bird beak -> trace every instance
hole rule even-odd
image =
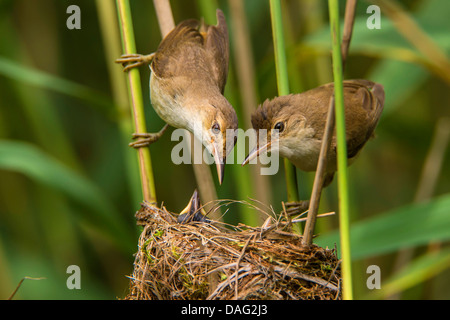
[[[178,224],[179,223],[186,223],[192,221],[194,218],[196,213],[199,209],[200,205],[200,201],[199,196],[197,190],[195,190],[188,204],[180,213],[177,219]]]
[[[221,160],[219,145],[215,142],[213,142],[213,155],[216,165],[216,167],[218,175],[219,184],[222,184],[224,176],[225,162],[226,158],[224,155]],[[221,153],[224,154],[226,153]]]
[[[201,206],[200,199],[198,192],[195,190],[187,206],[180,213],[177,219],[177,222],[182,224],[187,223],[192,221],[203,222],[207,223],[211,221],[206,218],[206,214],[204,210]]]
[[[268,148],[269,150],[272,143],[273,142],[269,142],[260,147],[256,146],[247,156],[242,165],[243,166],[247,164],[253,159],[257,157],[262,153],[267,151]]]
[[[197,212],[200,207],[200,200],[199,195],[197,190],[195,190],[188,204],[180,213],[180,215],[187,213],[190,215],[195,214],[193,213]]]

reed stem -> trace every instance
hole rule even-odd
[[[275,61],[278,92],[279,96],[287,95],[290,93],[289,86],[285,46],[282,23],[281,4],[280,0],[270,0],[270,6],[273,38],[275,54]],[[292,163],[287,159],[285,157],[284,161],[286,185],[287,189],[287,198],[289,202],[295,202],[299,201],[299,195],[296,174],[296,170]]]
[[[340,229],[340,235],[342,266],[343,288],[343,300],[350,300],[353,298],[352,287],[351,259],[349,220],[349,201],[347,173],[347,151],[346,140],[345,117],[345,111],[343,91],[343,73],[341,49],[339,13],[339,5],[338,0],[329,0],[330,29],[332,40],[332,50],[333,72],[335,91],[335,105],[336,129],[337,151],[337,166],[339,205]]]
[[[240,103],[233,104],[240,118],[240,125],[246,128],[252,128],[251,116],[258,104],[257,79],[254,66],[250,33],[248,26],[248,21],[245,9],[245,3],[241,0],[228,0],[229,8],[229,20],[233,36],[231,39],[231,47],[234,58],[230,63],[235,63],[235,70],[240,70],[236,74],[236,78],[237,84],[240,89]],[[242,167],[231,168],[238,172],[235,176],[238,187],[239,196],[242,198],[249,197],[256,199],[264,203],[270,203],[271,196],[270,185],[268,177],[260,174],[262,165],[258,164]],[[265,217],[251,213],[252,208],[246,206],[241,212],[242,222],[251,225],[260,225],[264,223]],[[238,138],[237,149],[241,146],[242,141]],[[229,74],[228,78],[233,79]]]
[[[144,106],[142,94],[140,75],[138,69],[132,69],[128,71],[128,83],[129,97],[134,123],[135,133],[143,133],[147,132],[144,114]],[[124,54],[131,54],[136,53],[135,41],[131,14],[129,2],[128,0],[116,0],[119,22],[121,33],[122,45]],[[143,199],[151,203],[156,203],[156,193],[149,148],[138,148],[137,151],[142,189]]]
[[[330,101],[326,124],[323,136],[319,159],[315,176],[313,188],[311,196],[307,222],[305,226],[304,235],[302,243],[307,246],[311,245],[315,226],[316,218],[318,211],[321,194],[322,193],[324,177],[326,169],[326,160],[328,155],[328,151],[331,141],[335,126],[335,116],[334,95],[330,100]],[[345,68],[345,64],[348,54],[351,39],[353,30],[355,14],[356,10],[357,0],[347,0],[345,14],[344,30],[342,38],[341,50],[342,66],[343,71]]]

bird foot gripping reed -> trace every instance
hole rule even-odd
[[[247,299],[262,300],[318,299],[341,299],[339,261],[334,250],[325,249],[317,246],[301,246],[301,236],[286,229],[287,224],[280,221],[266,228],[255,228],[243,225],[230,228],[213,221],[209,223],[197,222],[183,224],[177,223],[177,217],[164,208],[158,208],[144,203],[136,215],[138,224],[143,226],[134,263],[134,269],[130,279],[129,292],[125,299],[204,300],[214,300]]]

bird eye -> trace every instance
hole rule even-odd
[[[284,129],[285,127],[284,122],[277,122],[274,127],[274,129],[278,130],[281,133]]]
[[[220,131],[220,125],[216,122],[212,125],[211,129],[214,134],[218,134]]]

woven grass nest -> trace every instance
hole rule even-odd
[[[336,299],[341,299],[339,261],[334,250],[322,248],[314,244],[308,247],[301,244],[301,236],[286,230],[289,225],[276,220],[268,227],[255,228],[243,225],[229,226],[215,221],[203,222],[191,222],[183,224],[177,222],[177,214],[170,213],[164,207],[160,208],[144,203],[136,214],[137,223],[144,227],[139,239],[138,250],[135,256],[134,269],[130,279],[129,293],[124,299],[133,300],[230,300],[234,299],[245,300]]]

